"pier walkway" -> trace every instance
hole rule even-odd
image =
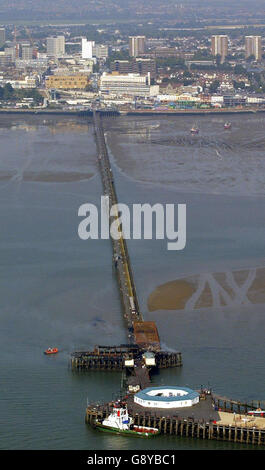
[[[121,297],[124,309],[124,316],[128,329],[128,339],[130,343],[134,343],[133,326],[133,321],[143,321],[142,315],[140,311],[136,291],[131,265],[126,242],[122,235],[122,230],[118,219],[119,215],[117,209],[116,211],[112,223],[117,223],[117,227],[120,234],[120,240],[114,240],[111,236],[113,247],[113,258],[119,282]],[[109,197],[109,206],[112,207],[118,204],[117,196],[107,149],[105,139],[100,112],[94,111],[93,114],[94,125],[98,152],[98,161],[101,174],[103,187],[104,191],[104,195]]]

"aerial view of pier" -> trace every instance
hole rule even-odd
[[[113,469],[128,465],[178,465],[179,452],[210,451],[226,456],[228,451],[248,451],[252,455],[265,449],[264,337],[265,275],[264,243],[265,235],[265,42],[264,1],[172,0],[35,0],[2,0],[0,12],[0,252],[0,339],[1,343],[0,442],[1,451],[20,451],[18,466],[40,457],[48,465],[91,465],[108,465]]]

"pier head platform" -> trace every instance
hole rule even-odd
[[[145,407],[137,403],[137,396],[144,394],[149,391],[145,389],[138,394],[127,393],[119,402],[128,409],[129,415],[137,426],[158,428],[161,434],[175,436],[188,437],[194,439],[225,441],[233,443],[245,444],[249,446],[265,446],[265,419],[260,417],[255,418],[244,413],[244,410],[251,405],[242,404],[231,400],[230,404],[231,408],[224,408],[219,399],[210,391],[206,391],[201,390],[197,392],[193,391],[193,399],[199,397],[194,404],[187,406],[166,407],[152,406]],[[116,405],[113,401],[100,405],[91,403],[87,406],[85,419],[86,423],[93,427],[96,421],[103,419],[108,416]],[[157,392],[159,395],[161,387],[157,386]],[[239,411],[235,413],[233,406],[235,406]]]

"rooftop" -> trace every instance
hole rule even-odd
[[[162,402],[166,401],[167,402],[171,402],[182,401],[185,396],[185,400],[193,400],[199,396],[198,392],[194,391],[191,389],[186,387],[168,386],[160,386],[156,387],[149,387],[142,390],[137,393],[136,396],[141,399],[145,400],[149,400],[154,397],[156,401]]]

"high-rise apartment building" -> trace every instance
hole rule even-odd
[[[129,39],[129,55],[132,57],[137,57],[140,55],[145,53],[145,46],[146,40],[145,36],[130,36]]]
[[[0,47],[2,47],[5,43],[5,28],[0,28]]]
[[[246,36],[245,39],[245,57],[247,58],[253,55],[254,56],[256,61],[260,61],[262,57],[262,53],[261,36]]]
[[[47,55],[54,57],[59,57],[64,55],[65,53],[65,37],[63,36],[59,36],[55,37],[51,37],[47,38]]]
[[[228,36],[226,35],[213,35],[211,41],[211,51],[213,56],[215,56],[219,55],[221,58],[221,63],[223,63],[228,52]]]

